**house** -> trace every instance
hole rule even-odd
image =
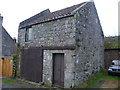
[[[90,75],[94,73],[99,71],[102,66],[103,68],[104,62],[104,37],[97,13],[94,3],[95,2],[83,2],[83,3],[76,5],[60,10],[54,12],[50,12],[50,10],[48,9],[41,12],[21,22],[19,26],[18,35],[18,41],[20,44],[21,49],[20,62],[20,77],[27,80],[38,83],[43,82],[43,83],[51,86],[52,85],[56,85],[61,86],[67,88],[73,87],[81,83],[85,80],[87,80]]]
[[[3,19],[3,18],[0,14],[0,58],[5,56],[9,56],[7,57],[12,56],[13,53],[15,53],[15,40],[11,38],[11,37],[2,25]]]

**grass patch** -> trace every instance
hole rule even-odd
[[[45,86],[41,86],[29,83],[27,81],[23,81],[13,78],[3,78],[2,81],[4,84],[14,85],[18,84],[16,85],[21,85],[35,88],[42,88],[40,87],[45,88]]]
[[[17,84],[26,85],[31,85],[27,83],[26,82],[15,79],[11,78],[3,78],[2,81],[3,83],[13,85]]]
[[[117,38],[112,38],[114,39],[105,40],[104,43],[105,48],[120,48],[120,40]]]
[[[6,84],[11,84],[12,85],[17,83],[16,80],[8,78],[4,78],[3,80],[2,78],[2,82]]]
[[[109,75],[105,72],[99,72],[95,74],[90,77],[89,78],[88,80],[81,84],[76,87],[79,88],[91,88],[99,82],[99,81],[104,80],[120,80],[120,77],[116,76]]]
[[[84,87],[86,88],[90,88],[100,81],[103,76],[104,76],[103,73],[96,73],[96,74],[91,76],[87,81],[87,86]]]

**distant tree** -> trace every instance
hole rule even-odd
[[[117,38],[119,37],[105,37],[105,39],[104,44],[105,48],[120,48],[120,39]]]

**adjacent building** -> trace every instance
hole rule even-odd
[[[14,41],[11,37],[2,25],[3,19],[3,18],[0,14],[0,57],[8,56],[12,56],[13,53],[15,53],[15,39]]]
[[[52,85],[56,85],[61,86],[67,88],[73,87],[81,83],[85,80],[87,80],[90,75],[100,70],[100,68],[104,66],[104,37],[103,33],[98,16],[94,3],[95,2],[83,2],[83,3],[76,5],[60,10],[54,12],[50,12],[50,10],[48,9],[41,12],[21,22],[19,26],[18,35],[18,42],[19,42],[22,49],[21,48],[20,61],[20,74],[21,78],[34,82],[39,83],[43,82],[43,83],[51,86]]]

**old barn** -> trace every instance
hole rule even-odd
[[[73,87],[77,85],[85,80],[92,74],[100,70],[101,67],[103,67],[104,61],[104,37],[97,13],[94,3],[95,2],[83,2],[83,3],[69,7],[54,12],[50,12],[50,10],[48,9],[41,12],[21,22],[19,26],[18,35],[18,40],[22,49],[21,48],[20,63],[20,74],[21,78],[34,82],[38,83],[42,82],[48,85],[56,85],[61,86],[67,88]]]

